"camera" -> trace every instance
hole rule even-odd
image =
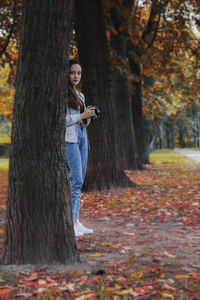
[[[100,109],[98,107],[94,106],[91,107],[95,110],[96,117],[97,115],[97,118],[100,113]]]

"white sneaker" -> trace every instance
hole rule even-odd
[[[75,223],[74,225],[74,229],[75,237],[82,237],[84,235],[83,232],[81,232],[78,226],[78,223]]]
[[[81,222],[77,221],[76,225],[79,225],[77,226],[78,230],[79,231],[81,232],[85,235],[94,233],[93,232],[93,230],[85,227]]]

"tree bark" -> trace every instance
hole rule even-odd
[[[133,186],[132,182],[128,178],[123,171],[118,154],[117,144],[116,140],[117,130],[116,119],[114,115],[112,78],[110,61],[109,56],[109,51],[106,38],[102,2],[98,0],[77,0],[76,3],[75,29],[77,36],[78,47],[80,60],[83,67],[83,90],[86,96],[86,100],[88,105],[92,104],[98,106],[102,111],[98,119],[93,121],[88,129],[90,145],[88,168],[84,186],[85,191],[98,190],[109,189],[113,187]]]
[[[185,148],[185,144],[184,137],[185,131],[183,126],[181,126],[183,125],[179,123],[178,125],[177,123],[178,131],[178,135],[179,147],[181,148]]]
[[[129,55],[129,59],[131,70],[132,70],[132,74],[134,74],[133,86],[134,92],[132,98],[132,106],[133,122],[135,131],[137,148],[138,153],[138,157],[140,165],[144,164],[149,163],[149,155],[146,149],[145,141],[144,126],[143,112],[142,105],[142,86],[141,77],[140,64],[136,63],[133,58]]]
[[[149,160],[149,154],[152,150],[153,148],[153,144],[155,143],[151,143],[154,141],[151,140],[152,134],[152,127],[149,121],[144,119],[144,124],[143,122],[144,128],[144,136],[145,146],[146,156]],[[148,160],[147,163],[150,163]]]
[[[44,0],[23,0],[23,15],[20,50],[16,83],[16,90],[12,134],[12,143],[10,157],[9,182],[7,206],[6,225],[4,244],[1,260],[1,264],[50,263],[54,262],[69,263],[79,260],[73,230],[69,177],[69,172],[66,161],[64,137],[65,133],[65,122],[67,99],[67,91],[68,73],[67,62],[69,54],[69,46],[71,34],[71,25],[73,5],[73,0],[66,1]]]
[[[124,66],[120,68],[120,62],[119,67],[113,66],[114,97],[116,114],[118,122],[117,123],[117,128],[118,136],[117,136],[119,147],[119,154],[121,161],[123,169],[137,169],[137,156],[135,134],[132,117],[130,95],[128,79],[126,77],[123,68],[129,68],[129,63],[127,57],[127,43],[129,36],[128,32],[128,28],[125,27],[124,31],[120,31],[120,28],[123,23],[116,7],[113,7],[110,12],[111,17],[111,21],[115,29],[118,34],[114,34],[111,32],[110,46],[115,50],[118,59]],[[128,10],[130,5],[129,11],[131,11],[132,7],[134,1],[125,1],[122,6]]]
[[[140,165],[138,162],[138,156],[136,148],[136,140],[134,128],[133,123],[132,110],[129,91],[127,78],[117,70],[113,70],[114,93],[115,97],[114,102],[115,100],[115,105],[117,120],[116,125],[117,125],[116,129],[118,133],[117,137],[117,141],[119,148],[119,155],[123,170],[133,170],[137,169]]]
[[[170,131],[168,127],[168,125],[166,125],[166,130],[165,128],[166,132],[166,144],[167,148],[170,148]]]

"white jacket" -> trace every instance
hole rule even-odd
[[[82,122],[80,118],[80,107],[76,110],[71,108],[67,108],[66,123],[66,128],[65,141],[71,143],[77,143],[78,135],[78,128],[81,123],[82,125]],[[77,90],[76,91],[77,93],[84,105],[84,110],[86,107],[84,94]],[[86,127],[89,125],[90,121],[90,119],[87,119]]]

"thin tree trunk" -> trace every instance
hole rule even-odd
[[[118,155],[116,137],[117,133],[116,120],[114,114],[111,68],[110,64],[108,47],[106,39],[104,19],[101,1],[97,0],[76,0],[76,8],[75,29],[77,37],[80,61],[83,67],[83,89],[85,93],[87,105],[94,105],[99,106],[102,111],[98,119],[91,124],[88,130],[91,150],[89,152],[89,162],[84,187],[86,191],[108,189],[114,187],[121,187],[133,185],[123,172]]]
[[[5,238],[1,262],[2,264],[50,263],[54,262],[69,263],[79,260],[74,237],[69,180],[69,173],[65,156],[65,145],[64,141],[67,92],[67,60],[69,53],[69,44],[71,33],[71,25],[73,1],[35,0],[23,0],[24,10],[21,37],[21,43],[18,66],[12,135],[12,143],[10,157],[9,183],[8,194]]]
[[[152,129],[149,121],[144,119],[144,131],[145,139],[144,137],[145,143],[146,158],[147,157],[149,157],[149,154],[152,150],[151,143],[151,139]],[[152,147],[153,145],[155,143],[152,143]],[[148,161],[147,163],[149,163]]]
[[[179,147],[181,148],[185,148],[184,133],[184,128],[180,125],[178,125],[178,133]]]
[[[130,56],[129,55],[129,60],[131,69],[135,79],[133,81],[133,86],[134,92],[132,98],[132,106],[133,122],[135,131],[137,148],[138,155],[139,161],[141,165],[144,164],[149,163],[149,156],[145,146],[144,122],[143,118],[142,99],[142,85],[141,80],[140,65],[134,61],[134,59]]]
[[[174,149],[175,147],[174,133],[174,128],[172,124],[170,132],[171,136],[171,149]]]
[[[166,140],[167,148],[170,148],[170,132],[168,124],[166,124]]]

